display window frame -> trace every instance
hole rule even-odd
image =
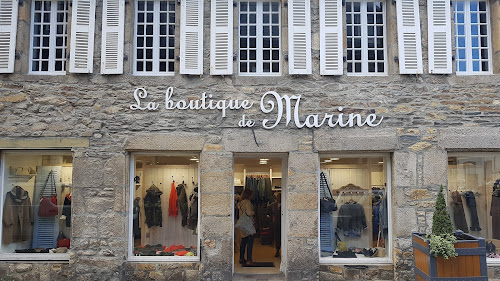
[[[5,199],[3,195],[5,186],[5,173],[6,155],[18,154],[23,155],[35,155],[33,156],[42,155],[66,155],[74,157],[73,153],[69,150],[30,150],[12,150],[0,150],[0,218],[3,218],[3,207]],[[26,261],[43,262],[50,261],[69,262],[71,248],[65,253],[0,253],[0,261]],[[2,241],[3,229],[3,222],[0,228],[0,241]]]
[[[492,151],[488,152],[480,151],[475,151],[477,152],[471,151],[463,152],[457,151],[449,151],[447,154],[447,160],[451,157],[474,157],[478,158],[493,157],[492,154],[493,153],[497,154],[499,158],[500,156],[500,151]],[[500,266],[500,258],[486,258],[486,261],[487,265],[498,266]],[[450,204],[450,195],[449,190],[446,194],[448,211],[449,210]],[[449,166],[447,163],[447,191],[449,188],[449,179],[448,170]],[[489,241],[493,238],[487,238],[483,237],[485,241]],[[464,200],[465,202],[465,199],[461,199]],[[488,188],[488,186],[485,187]],[[453,221],[453,216],[452,219]]]
[[[201,156],[201,152],[197,151],[181,151],[177,152],[132,152],[129,157],[129,193],[128,228],[127,237],[128,241],[127,258],[128,262],[199,262],[201,253],[200,247],[201,245],[201,202],[200,204],[201,198],[200,170]],[[198,184],[198,202],[197,243],[196,241],[197,252],[196,256],[138,256],[134,255],[133,222],[133,207],[135,188],[135,181],[134,181],[136,166],[135,167],[136,157],[145,156],[160,156],[164,157],[181,156],[186,156],[191,157],[195,155],[199,158],[197,180]]]
[[[322,257],[321,254],[320,218],[321,217],[319,201],[321,199],[320,186],[321,163],[317,174],[318,182],[317,188],[318,188],[317,196],[318,204],[318,252],[319,263],[323,265],[384,265],[393,264],[393,237],[392,206],[392,158],[390,153],[375,153],[357,154],[335,153],[320,153],[318,161],[321,162],[320,158],[369,158],[382,157],[384,162],[386,173],[385,175],[386,179],[386,188],[388,212],[387,214],[388,218],[388,234],[387,243],[385,248],[386,256],[382,257],[371,257],[349,258],[344,258]],[[337,207],[340,207],[338,203],[337,201]]]

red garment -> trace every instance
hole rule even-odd
[[[177,198],[178,200],[177,193],[175,186],[175,180],[172,184],[169,200],[169,216],[172,216],[177,217],[178,213]]]
[[[179,256],[184,256],[188,253],[190,252],[188,251],[184,251],[186,250],[183,251],[175,252],[174,255]]]
[[[166,248],[165,248],[164,252],[171,252],[175,251],[186,248],[182,245],[172,245],[170,246]]]

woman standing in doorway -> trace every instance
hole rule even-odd
[[[252,254],[254,238],[254,235],[249,235],[242,232],[242,240],[240,246],[240,255],[239,260],[240,264],[244,264],[252,266],[254,264],[252,260]],[[242,193],[240,202],[238,203],[239,215],[240,218],[245,214],[250,217],[254,216],[255,212],[254,212],[252,204],[250,200],[252,197],[253,191],[247,188]],[[247,252],[247,260],[244,259],[245,247]]]

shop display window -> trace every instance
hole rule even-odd
[[[71,153],[51,152],[6,152],[2,154],[1,179],[1,200],[2,204],[1,213],[2,220],[1,229],[1,242],[0,255],[28,253],[35,254],[45,253],[50,254],[65,254],[70,247],[71,231],[71,202],[73,159]]]
[[[487,243],[487,257],[492,261],[496,260],[500,261],[500,153],[450,153],[448,159],[448,205],[450,213],[455,229],[461,230],[474,236],[486,238]]]
[[[346,157],[335,155],[320,156],[321,169],[319,182],[320,218],[320,260],[333,262],[342,260],[355,263],[360,259],[371,259],[380,262],[381,258],[390,258],[390,236],[390,192],[389,157],[385,155],[356,157]]]
[[[198,193],[199,175],[198,171],[199,155],[191,154],[157,155],[133,155],[133,168],[131,182],[131,201],[130,220],[131,228],[130,251],[131,259],[198,259],[199,249],[198,229],[199,191]]]

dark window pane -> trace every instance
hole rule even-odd
[[[159,71],[164,72],[167,70],[166,67],[166,62],[160,62],[159,65]]]
[[[146,37],[146,47],[153,47],[153,38],[151,37]]]
[[[144,57],[144,50],[142,49],[137,49],[137,59],[143,59]]]
[[[170,62],[168,63],[169,67],[168,71],[171,72],[175,71],[174,70],[174,62]]]
[[[252,36],[256,36],[256,26],[250,26],[250,31],[249,35]]]
[[[368,50],[368,60],[375,60],[375,51],[373,50]]]
[[[49,57],[49,49],[42,49],[42,59],[48,59]]]
[[[240,11],[247,11],[247,2],[240,2]]]
[[[32,71],[39,71],[39,62],[37,61],[33,61],[32,66]]]
[[[270,72],[270,63],[263,63],[263,72]]]
[[[254,13],[256,10],[256,6],[257,8],[256,2],[249,2],[248,5],[249,11],[253,11]]]
[[[367,23],[369,24],[373,24],[374,22],[374,15],[372,14],[368,14],[367,17]]]
[[[351,26],[347,26],[346,31],[347,36],[352,36],[352,31],[353,27]]]
[[[175,25],[170,25],[168,26],[169,32],[168,34],[172,36],[175,35]]]
[[[174,59],[174,49],[170,49],[168,50],[169,54],[169,59],[172,59],[170,60]]]
[[[381,36],[385,35],[383,33],[383,26],[377,26],[376,30],[377,28],[377,36]]]
[[[256,38],[249,38],[249,47],[252,48],[256,48]]]
[[[352,50],[347,50],[347,60],[352,60]]]
[[[146,71],[152,71],[153,69],[153,63],[151,61],[147,61],[146,64]]]
[[[279,22],[279,14],[272,14],[272,23],[274,24],[278,24]]]
[[[151,49],[146,49],[146,59],[153,59],[153,50]]]
[[[272,36],[279,36],[279,26],[272,26]]]
[[[372,63],[368,63],[368,72],[375,72],[375,63],[371,62]]]
[[[165,25],[160,25],[160,35],[167,35],[167,26]]]
[[[270,48],[270,38],[263,38],[263,47],[266,48]]]
[[[248,21],[247,14],[240,14],[240,23],[244,24],[248,23]]]
[[[174,37],[169,37],[169,47],[174,47],[175,40]]]
[[[243,36],[247,36],[247,27],[245,26],[240,26],[240,35]]]
[[[361,63],[355,63],[355,72],[357,73],[361,72],[362,67],[361,69]]]
[[[374,38],[368,38],[368,48],[374,48],[375,46]]]
[[[272,38],[272,47],[275,48],[279,48],[279,38]]]
[[[268,50],[264,50],[263,53],[263,59],[266,60],[270,60],[270,51]]]
[[[279,11],[279,2],[272,2],[271,7],[272,5],[272,11],[275,12]]]
[[[347,72],[350,73],[352,72],[352,63],[348,63],[347,66]]]
[[[272,53],[272,60],[279,60],[279,51],[277,50],[273,50]]]
[[[147,25],[146,28],[146,35],[153,35],[153,25]]]
[[[247,51],[243,50],[241,50],[240,53],[240,60],[247,60]]]
[[[352,40],[354,39],[350,38],[347,38],[347,48],[352,48]]]
[[[249,17],[249,23],[251,23],[255,24],[256,22],[256,14],[250,14]]]
[[[374,3],[372,2],[368,2],[367,5],[367,12],[373,12],[374,10]]]
[[[383,48],[383,38],[377,38],[377,48]]]
[[[263,5],[263,11],[270,11],[270,6],[269,4],[271,3],[267,2],[264,2]]]
[[[361,60],[361,50],[355,50],[354,52],[355,56],[355,60]]]
[[[377,60],[384,60],[384,51],[382,50],[377,50]]]
[[[250,50],[249,53],[249,59],[252,60],[256,60],[256,50]]]
[[[377,63],[377,71],[380,72],[384,72],[384,63]]]
[[[354,38],[354,48],[361,48],[361,38]]]
[[[270,27],[268,26],[263,26],[263,36],[269,36],[270,34]]]
[[[138,37],[137,40],[137,47],[141,48],[144,47],[144,38],[142,37]]]
[[[160,37],[160,47],[166,47],[167,45],[167,38],[165,37]]]
[[[354,12],[360,12],[360,2],[353,2],[353,8]]]
[[[48,61],[42,61],[41,66],[41,71],[48,71],[49,67],[48,69]]]
[[[247,48],[247,39],[245,38],[240,38],[240,48]]]
[[[270,15],[268,14],[263,14],[263,23],[266,24],[270,23]]]
[[[167,50],[165,49],[160,49],[159,52],[159,58],[162,59],[167,59]]]
[[[143,71],[143,62],[139,61],[137,62],[137,66],[136,69],[137,67],[137,71]]]
[[[249,62],[249,68],[250,72],[256,72],[256,64],[255,62],[251,62],[250,64]]]
[[[278,62],[274,62],[273,64],[272,62],[272,72],[277,73],[279,73],[279,64]]]
[[[486,49],[481,49],[481,59],[488,59],[488,50]]]
[[[381,14],[377,14],[376,17],[376,23],[379,24],[383,24],[383,15]]]
[[[482,62],[482,71],[489,71],[488,66],[488,62]]]
[[[245,62],[240,62],[240,72],[247,72],[247,63]]]

